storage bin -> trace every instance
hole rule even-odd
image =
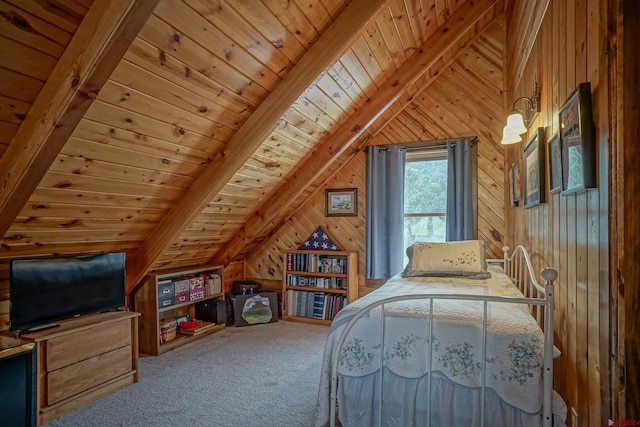
[[[161,342],[168,342],[172,340],[176,337],[177,324],[175,319],[160,319],[160,324]]]
[[[190,291],[186,291],[175,295],[175,303],[176,305],[186,303],[190,301]]]
[[[205,296],[205,289],[203,288],[196,288],[190,290],[190,301],[198,300],[204,298]]]
[[[181,294],[190,290],[190,281],[187,279],[181,279],[175,281],[175,294]]]
[[[222,292],[222,281],[219,275],[212,275],[212,277],[208,278],[205,287],[206,291],[206,295],[209,296],[219,294]]]
[[[175,296],[173,294],[166,296],[162,296],[158,298],[158,308],[160,309],[172,306],[175,304]]]
[[[205,283],[205,279],[204,276],[197,276],[199,277],[194,277],[189,279],[190,283],[190,289],[195,289],[204,288]]]
[[[234,280],[233,291],[236,292],[251,293],[257,291],[259,287],[258,283],[252,280]]]
[[[175,292],[175,288],[174,283],[169,281],[170,282],[163,283],[159,283],[158,286],[158,297],[174,296]]]

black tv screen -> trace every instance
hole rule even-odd
[[[10,265],[10,330],[23,330],[82,315],[111,310],[125,305],[125,252],[62,258],[13,260]]]

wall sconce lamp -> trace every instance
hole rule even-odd
[[[506,125],[503,129],[503,136],[501,142],[501,144],[505,145],[517,143],[522,140],[521,134],[527,132],[527,128],[534,118],[537,113],[540,112],[540,94],[536,82],[534,89],[534,93],[532,97],[519,97],[513,102],[512,109],[507,119]],[[516,104],[520,101],[526,101],[526,109],[520,109],[516,108]]]

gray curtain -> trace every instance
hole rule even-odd
[[[447,142],[448,168],[447,199],[446,224],[446,241],[472,240],[477,238],[477,155],[476,140],[460,139],[453,141]]]
[[[367,196],[367,278],[377,279],[390,277],[402,270],[404,250],[403,245],[404,196],[404,168],[406,151],[404,147],[394,146],[382,148],[377,146],[370,146],[368,151]]]

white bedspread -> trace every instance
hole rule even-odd
[[[384,358],[384,367],[395,377],[414,379],[424,378],[428,371],[430,345],[433,346],[432,368],[434,375],[470,389],[477,389],[482,383],[482,327],[483,303],[478,301],[435,300],[433,306],[433,343],[430,342],[428,319],[429,311],[429,300],[392,303],[386,306],[385,348],[381,350],[379,307],[359,320],[348,337],[340,355],[339,376],[345,378],[368,377],[379,370],[381,353]],[[543,333],[524,305],[514,304],[489,303],[487,321],[486,384],[505,406],[518,408],[525,413],[534,414],[541,410],[542,396]],[[317,427],[326,425],[329,417],[330,364],[333,350],[340,333],[353,314],[373,301],[397,295],[422,294],[464,294],[518,297],[523,296],[499,267],[489,267],[493,278],[485,280],[450,278],[405,278],[395,276],[379,289],[345,307],[333,321],[326,344],[318,401]]]

